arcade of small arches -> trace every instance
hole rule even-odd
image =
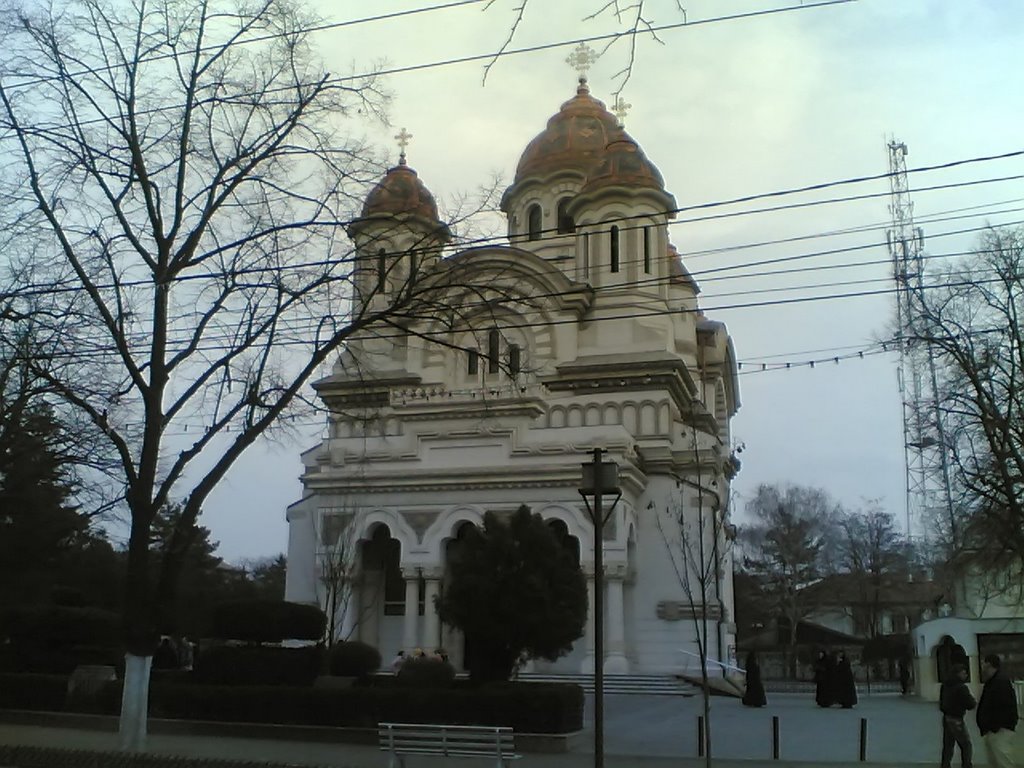
[[[379,649],[384,657],[402,650],[408,654],[417,649],[444,648],[457,669],[463,665],[465,640],[457,629],[442,624],[435,604],[451,578],[446,566],[471,527],[482,528],[484,515],[481,508],[460,506],[437,515],[424,531],[419,520],[432,513],[404,513],[380,508],[354,517],[350,509],[320,509],[318,558],[328,558],[342,539],[350,542],[355,575],[350,584],[351,595],[335,630],[338,638],[363,641]],[[625,625],[631,599],[632,574],[634,569],[636,529],[632,510],[626,505],[623,541],[605,540],[606,670],[627,672]],[[570,505],[552,504],[540,511],[543,518],[583,570],[588,585],[588,616],[585,634],[572,653],[583,671],[592,669],[594,650],[593,608],[594,604],[593,532],[584,510]],[[614,537],[618,525],[607,529]]]

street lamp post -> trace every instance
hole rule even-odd
[[[603,583],[603,531],[605,523],[609,520],[621,496],[621,491],[618,486],[618,466],[613,462],[603,461],[603,448],[594,448],[592,461],[582,463],[582,480],[579,492],[583,498],[594,529],[594,723],[595,768],[603,768],[604,762],[603,698],[604,686],[603,658],[604,654]],[[607,512],[602,509],[603,496],[615,494],[615,500]],[[587,496],[593,496],[594,502],[592,507]]]

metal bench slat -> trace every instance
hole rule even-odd
[[[472,726],[401,723],[378,723],[378,734],[381,749],[389,751],[396,756],[407,754],[438,754],[446,756],[485,757],[496,758],[500,763],[520,759],[521,755],[515,754],[514,733],[511,728],[504,726]]]

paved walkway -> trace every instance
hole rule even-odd
[[[937,706],[886,694],[862,698],[856,710],[820,709],[804,694],[773,694],[766,709],[745,709],[738,700],[715,697],[712,701],[712,734],[715,765],[725,768],[757,768],[828,763],[831,768],[857,765],[860,719],[867,719],[867,762],[889,767],[938,765],[940,736]],[[631,695],[606,697],[606,765],[610,768],[682,768],[703,764],[696,756],[697,715],[701,712],[701,698]],[[228,736],[151,734],[149,751],[180,756],[262,761],[300,766],[318,765],[351,768],[385,768],[388,759],[375,746]],[[117,736],[113,732],[6,723],[0,718],[0,743],[101,750],[117,749]],[[593,764],[591,711],[589,696],[586,733],[569,754],[526,754],[522,768],[584,768]],[[780,719],[781,761],[771,762],[772,715]],[[409,760],[410,768],[440,768],[447,761],[426,757]],[[984,764],[984,751],[972,723],[978,765]],[[1018,754],[1024,758],[1024,727],[1018,729]]]

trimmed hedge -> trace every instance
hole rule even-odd
[[[215,607],[208,630],[204,637],[260,643],[273,643],[291,639],[316,641],[323,637],[326,626],[326,616],[318,606],[283,601],[261,600],[247,600],[222,603]]]
[[[198,680],[203,683],[217,685],[239,685],[310,686],[322,669],[324,648],[318,645],[293,648],[273,646],[233,646],[224,645],[202,649],[196,673]]]
[[[50,711],[64,711],[69,677],[59,674],[18,674],[0,674],[0,709],[16,709]]]
[[[239,722],[374,728],[380,721],[509,726],[521,733],[567,733],[582,729],[584,699],[582,689],[575,684],[535,683],[495,683],[477,687],[458,680],[454,687],[446,689],[407,688],[392,686],[327,689],[274,686],[208,686],[152,681],[150,692],[150,713],[152,717],[219,722]],[[67,679],[61,676],[26,675],[0,676],[0,708],[63,711]],[[116,716],[121,702],[121,681],[106,683],[89,711]]]
[[[15,671],[61,674],[69,673],[81,664],[116,664],[120,656],[120,618],[116,613],[102,609],[61,606],[11,607],[0,616],[0,637],[9,637],[9,644],[5,649],[2,667]]]
[[[0,620],[0,634],[6,634],[14,645],[31,644],[53,647],[84,646],[99,647],[118,647],[120,643],[120,632],[121,620],[117,613],[103,609],[52,605],[48,606],[16,607],[7,610]]]
[[[382,662],[381,654],[375,647],[360,641],[343,641],[336,643],[329,651],[329,670],[331,675],[363,678],[379,670]]]

